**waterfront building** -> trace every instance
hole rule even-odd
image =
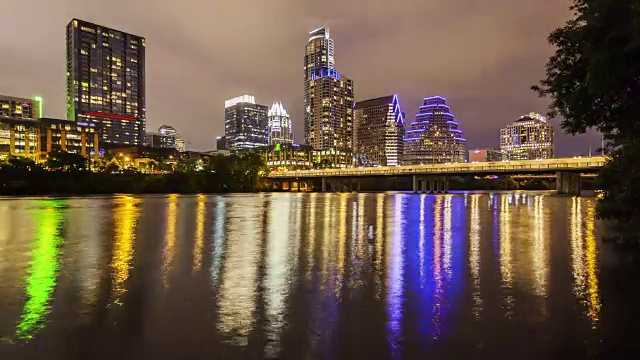
[[[345,162],[340,166],[351,166],[353,162],[353,120],[354,86],[352,81],[335,69],[334,54],[334,43],[330,36],[329,28],[323,27],[311,32],[305,49],[304,72],[304,101],[305,113],[304,123],[305,143],[312,146],[316,150],[345,154],[343,158]]]
[[[81,123],[70,120],[42,118],[37,120],[3,119],[0,123],[0,159],[5,159],[11,156],[17,156],[29,158],[35,161],[44,161],[49,153],[53,151],[63,151],[80,154],[87,157],[100,156],[104,153],[100,148],[100,129],[98,125],[90,123]]]
[[[274,145],[270,145],[262,149],[262,153],[268,168],[284,170],[310,169],[313,164],[313,150],[310,145],[290,144],[278,144]]]
[[[357,166],[396,166],[400,165],[403,149],[404,123],[404,115],[401,111],[397,94],[358,102],[354,105],[354,152]]]
[[[553,158],[554,154],[554,128],[549,124],[544,116],[536,113],[530,113],[522,117],[518,120],[501,130],[500,135],[500,142],[502,155],[504,160],[525,160],[546,159]]]
[[[268,113],[268,125],[267,129],[268,145],[287,144],[293,144],[293,140],[292,123],[289,115],[286,110],[280,102],[276,102],[272,106]]]
[[[35,120],[42,117],[42,107],[43,101],[41,97],[36,97],[33,99],[0,95],[0,121],[4,119],[25,120]]]
[[[263,147],[267,145],[268,106],[256,104],[254,96],[244,95],[225,101],[225,140],[227,149],[233,151]]]
[[[78,19],[74,19],[67,25],[67,118],[82,123],[91,123],[101,127],[104,145],[142,145],[146,128],[145,69],[145,38]]]
[[[466,162],[466,141],[452,112],[444,96],[432,96],[425,99],[416,116],[415,121],[411,124],[404,140],[404,149],[403,164],[408,165],[451,163]]]
[[[488,148],[489,149],[478,149],[470,150],[469,153],[468,162],[472,163],[483,162],[493,162],[502,161],[502,154],[500,150]]]

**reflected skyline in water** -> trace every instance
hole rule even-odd
[[[13,199],[0,203],[8,215],[0,219],[0,289],[5,296],[0,302],[0,355],[18,358],[23,351],[58,358],[68,353],[48,340],[100,334],[86,351],[108,359],[123,340],[130,344],[116,352],[125,358],[137,358],[132,344],[150,354],[179,355],[178,347],[188,346],[190,356],[217,355],[266,358],[310,357],[351,358],[356,355],[374,358],[394,358],[432,355],[443,358],[476,354],[480,343],[485,354],[501,354],[501,346],[508,346],[510,356],[531,355],[508,344],[529,344],[528,331],[555,332],[557,314],[562,313],[562,326],[571,326],[570,338],[562,339],[578,353],[592,353],[591,344],[607,340],[600,331],[611,330],[619,319],[607,302],[620,300],[602,290],[600,230],[595,218],[595,198],[557,197],[546,193],[475,193],[433,196],[405,194],[313,194],[121,196],[86,199]],[[554,346],[541,346],[539,354],[554,354]],[[135,323],[135,337],[109,335],[130,331]],[[165,337],[175,331],[172,341]]]

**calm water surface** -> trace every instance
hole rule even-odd
[[[0,199],[0,359],[214,359],[218,358],[367,359],[407,358],[426,359],[510,358],[514,359],[631,357],[638,354],[640,290],[640,274],[629,252],[601,243],[602,227],[595,219],[595,199],[554,196],[550,193],[473,193],[436,196],[401,194],[264,194],[258,195],[109,197],[58,199]]]

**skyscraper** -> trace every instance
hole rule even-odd
[[[186,149],[185,143],[177,131],[173,126],[166,125],[162,125],[158,130],[158,132],[161,136],[162,148],[174,148],[180,152],[184,152]]]
[[[404,115],[401,111],[397,94],[359,102],[354,105],[354,151],[357,165],[366,166],[395,166],[400,165],[403,148],[404,124]]]
[[[500,139],[502,156],[504,160],[525,160],[546,159],[553,158],[554,154],[554,130],[552,126],[548,124],[547,119],[542,115],[535,113],[530,113],[522,117],[518,120],[501,130]]]
[[[246,149],[250,149],[267,145],[268,106],[255,104],[255,97],[248,95],[245,95],[225,101],[225,136],[227,149],[234,151]]]
[[[466,140],[462,135],[462,131],[458,129],[458,125],[446,102],[446,98],[441,96],[426,97],[416,116],[416,120],[411,125],[404,140],[404,151],[403,164],[410,165],[449,163],[464,162],[466,157]]]
[[[315,149],[339,153],[351,153],[353,149],[353,115],[354,87],[352,81],[334,69],[334,44],[327,27],[323,27],[311,32],[305,50],[304,77],[305,129],[305,142]],[[346,159],[350,156],[342,156]]]
[[[106,144],[139,145],[143,143],[146,126],[145,81],[145,39],[141,37],[74,18],[67,26],[67,118],[78,122],[100,124],[103,140]]]
[[[268,144],[270,145],[285,144],[292,144],[293,140],[292,123],[289,115],[280,102],[278,102],[273,104],[268,113],[268,125],[267,130]]]

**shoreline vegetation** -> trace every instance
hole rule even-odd
[[[12,157],[0,165],[0,196],[76,196],[89,195],[142,194],[252,193],[273,191],[271,184],[262,177],[268,171],[262,159],[258,154],[247,154],[213,158],[205,167],[189,161],[177,163],[174,172],[147,174],[132,168],[122,170],[104,166],[89,170],[90,165],[84,157],[59,152],[52,155],[43,166],[28,159]],[[450,191],[471,191],[480,190],[499,191],[528,190],[555,190],[555,182],[550,179],[526,179],[517,181],[509,177],[491,179],[470,177],[450,177]],[[360,179],[360,190],[372,192],[393,191],[407,191],[411,189],[411,178]],[[320,180],[309,181],[314,192],[320,189]],[[593,189],[593,180],[585,179],[585,190]]]

